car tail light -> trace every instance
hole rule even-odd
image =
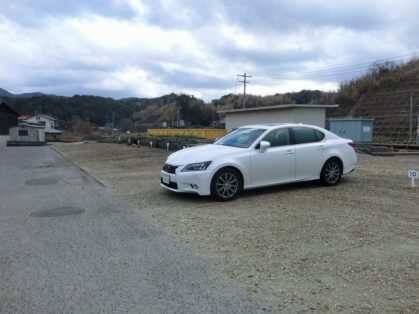
[[[355,148],[355,144],[352,142],[348,142],[348,145],[352,147],[354,150]]]

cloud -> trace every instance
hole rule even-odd
[[[233,92],[236,87],[236,74],[246,72],[254,75],[248,91],[257,94],[272,94],[282,91],[309,88],[334,89],[340,81],[361,73],[376,56],[392,57],[401,59],[416,55],[419,43],[415,39],[419,23],[414,13],[419,11],[419,4],[412,0],[407,0],[402,3],[390,0],[346,1],[325,2],[320,0],[277,1],[273,0],[257,1],[236,0],[232,1],[154,0],[76,0],[69,2],[50,0],[39,1],[15,0],[2,3],[0,15],[0,86],[14,92],[40,91],[68,95],[85,93],[116,97],[151,97],[170,92],[185,92],[209,99]],[[361,62],[365,64],[350,69],[349,65]]]

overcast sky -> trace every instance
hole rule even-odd
[[[248,93],[263,95],[305,89],[335,90],[340,82],[365,71],[373,60],[390,58],[398,61],[419,55],[419,0],[353,0],[349,1],[303,0],[201,0],[0,0],[0,87],[16,93],[37,91],[62,95],[89,94],[114,97],[153,97],[172,92],[193,94],[208,101],[228,93],[241,92],[242,86],[236,84],[236,74],[246,72],[253,75],[248,86]]]

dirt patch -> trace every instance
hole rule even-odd
[[[125,145],[88,143],[83,145],[61,144],[54,147],[104,183],[117,195],[146,215],[184,245],[208,261],[212,268],[241,283],[248,291],[259,296],[284,312],[311,312],[386,313],[419,311],[419,189],[410,189],[406,170],[419,168],[419,156],[379,157],[359,155],[359,164],[355,172],[344,177],[340,185],[333,187],[323,187],[314,182],[269,188],[244,192],[235,202],[217,203],[206,197],[174,194],[163,190],[159,185],[159,172],[168,154],[161,149],[138,148]]]

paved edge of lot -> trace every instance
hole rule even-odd
[[[219,274],[211,271],[201,259],[195,256],[140,214],[109,193],[107,189],[99,185],[92,177],[48,147],[19,147],[2,150],[0,158],[0,238],[0,312],[5,313],[17,312],[22,313],[93,313],[104,312],[157,313],[250,313],[271,312],[270,308]]]

